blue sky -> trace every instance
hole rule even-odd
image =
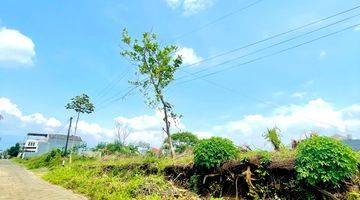
[[[179,48],[179,52],[184,58],[184,66],[329,16],[360,5],[354,0],[284,1],[265,0],[239,12],[234,12],[255,2],[250,0],[233,0],[229,1],[209,0],[105,1],[28,1],[6,0],[0,3],[0,113],[5,117],[0,122],[0,150],[22,140],[27,132],[65,132],[68,118],[75,114],[65,110],[64,106],[73,96],[88,93],[96,105],[95,113],[81,117],[79,133],[90,145],[114,139],[113,130],[115,120],[128,126],[132,133],[128,142],[141,140],[157,145],[163,140],[161,114],[146,106],[140,93],[136,90],[124,100],[115,101],[129,86],[127,81],[135,78],[134,67],[121,57],[121,30],[126,27],[132,36],[139,37],[144,30],[158,33],[161,44],[175,43]],[[360,26],[342,32],[268,58],[204,78],[218,85],[216,86],[200,79],[181,84],[170,86],[166,96],[175,106],[176,111],[182,115],[180,129],[194,132],[201,137],[208,137],[213,135],[231,138],[238,144],[249,144],[255,147],[264,147],[268,145],[261,137],[267,127],[278,126],[285,142],[298,138],[311,131],[317,131],[323,134],[351,134],[356,138],[360,138]],[[308,27],[210,61],[184,68],[190,72],[206,69],[206,74],[293,46],[353,25],[360,23],[360,15],[297,39],[221,66],[215,65],[228,60],[305,33],[360,13],[360,8]],[[187,74],[180,71],[176,78]],[[124,73],[123,79],[118,79]]]

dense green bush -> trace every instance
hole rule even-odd
[[[48,167],[50,168],[56,166],[61,165],[61,157],[63,152],[59,149],[53,149],[53,150],[47,153],[40,155],[42,156],[28,158],[28,159],[23,161],[22,163],[23,163],[30,169],[35,169],[43,167]]]
[[[312,137],[301,142],[297,148],[295,169],[296,169],[298,178],[308,184],[326,187],[336,187],[342,181],[353,176],[357,171],[357,166],[358,162],[355,154],[350,147],[335,139],[323,136],[312,136]]]
[[[211,168],[218,167],[223,163],[226,161],[231,160],[236,158],[239,152],[237,147],[230,140],[218,137],[211,137],[213,138],[200,140],[198,144],[195,146],[194,151],[194,163],[197,167],[210,169]]]

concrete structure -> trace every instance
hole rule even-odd
[[[63,150],[64,150],[66,142],[67,136],[68,135],[58,134],[51,134],[31,133],[27,133],[27,138],[24,144],[22,158],[24,158],[41,155],[41,154],[46,153],[52,150],[57,148]],[[68,150],[75,146],[82,145],[83,143],[82,139],[78,136],[70,136],[69,139],[68,146]]]

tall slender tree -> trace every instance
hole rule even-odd
[[[147,105],[158,110],[159,106],[164,116],[163,120],[165,124],[165,128],[163,128],[167,135],[171,156],[174,157],[175,153],[172,142],[170,132],[170,118],[174,121],[181,116],[178,116],[173,110],[172,106],[165,98],[164,90],[174,79],[174,74],[182,63],[182,57],[176,54],[177,46],[171,45],[162,46],[158,43],[156,34],[147,32],[143,33],[141,40],[133,39],[129,36],[128,32],[125,28],[122,33],[122,42],[128,46],[128,49],[124,49],[121,53],[122,56],[129,58],[137,65],[137,70],[136,74],[140,76],[138,80],[129,82],[135,86],[140,88],[140,90],[145,96]]]
[[[84,113],[89,114],[93,112],[95,107],[94,106],[90,100],[89,96],[85,94],[81,94],[83,95],[79,95],[71,99],[71,100],[66,106],[65,105],[66,109],[73,110],[77,113],[77,119],[76,119],[74,135],[76,135],[77,131],[77,128],[80,115]]]

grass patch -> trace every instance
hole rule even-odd
[[[284,148],[282,148],[278,151],[272,151],[256,150],[239,153],[238,160],[242,162],[259,162],[264,165],[272,163],[287,163],[292,162],[295,160],[295,156],[296,152],[293,150],[288,149]]]
[[[35,172],[40,171],[39,175],[44,179],[52,183],[85,195],[91,199],[114,199],[118,200],[137,199],[151,200],[176,198],[181,199],[194,199],[196,195],[189,193],[185,193],[179,190],[166,180],[161,171],[167,166],[175,164],[187,164],[193,161],[192,156],[185,156],[178,159],[162,158],[143,156],[133,156],[129,157],[123,156],[111,157],[111,156],[100,159],[92,159],[79,156],[74,156],[70,165],[67,159],[65,166],[61,166],[61,156],[48,156],[53,154],[49,153],[41,156],[22,160],[14,157],[13,161],[21,164]],[[150,171],[155,168],[157,170]]]

